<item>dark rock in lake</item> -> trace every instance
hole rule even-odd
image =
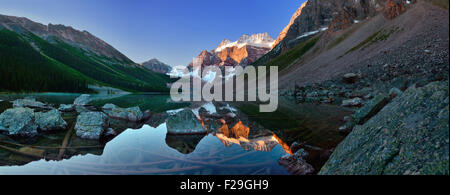
[[[35,117],[34,110],[29,108],[18,107],[20,108],[16,108],[8,109],[0,115],[0,131],[6,131],[7,134],[15,136],[33,137],[38,134],[37,129],[38,126],[35,122]]]
[[[299,149],[295,154],[291,155],[286,155],[280,158],[280,160],[278,161],[280,165],[286,168],[289,173],[296,175],[309,175],[313,174],[315,170],[311,164],[307,163],[305,159],[307,158],[309,154],[303,149]]]
[[[320,171],[319,174],[324,175],[358,175],[362,174],[379,175],[383,174],[388,175],[449,175],[449,104],[445,101],[449,96],[449,85],[447,80],[443,82],[433,82],[421,88],[417,88],[413,86],[409,88],[400,96],[396,98],[362,126],[356,126],[343,142],[339,144],[330,158]]]
[[[67,128],[67,124],[61,116],[60,112],[57,109],[53,109],[47,112],[39,112],[35,113],[35,122],[40,130],[44,131],[63,130]]]
[[[290,148],[291,152],[295,153],[303,147],[302,144],[297,143],[299,142],[295,142],[291,144]]]
[[[166,119],[170,116],[166,113],[155,113],[154,115],[153,113],[148,121],[146,121],[146,124],[150,125],[152,127],[156,128],[162,124],[165,123]]]
[[[181,111],[172,116],[169,116],[167,120],[167,130],[169,134],[205,134],[206,132],[201,123],[194,113],[189,109],[185,109]]]
[[[99,139],[109,125],[108,118],[106,114],[99,112],[82,112],[77,118],[77,120],[75,128],[77,136],[78,136],[85,139]]]

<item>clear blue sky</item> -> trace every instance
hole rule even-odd
[[[225,37],[235,41],[240,35],[264,32],[268,32],[272,37],[276,38],[280,32],[288,23],[292,15],[305,0],[0,0],[0,14],[26,17],[37,22],[68,25],[80,30],[86,30],[109,43],[134,61],[139,63],[155,57],[171,65],[186,65],[204,49],[210,50],[215,48]]]

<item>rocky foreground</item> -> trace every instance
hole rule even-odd
[[[68,128],[68,123],[62,118],[62,113],[78,112],[74,129],[78,138],[98,140],[109,135],[116,135],[115,131],[111,128],[110,119],[115,119],[137,123],[149,119],[151,115],[150,111],[142,112],[139,107],[127,108],[121,108],[111,104],[107,104],[102,108],[103,112],[98,110],[91,105],[92,98],[89,94],[84,94],[75,99],[74,103],[69,105],[61,104],[58,109],[45,103],[37,101],[33,98],[18,99],[12,102],[14,108],[10,108],[0,114],[0,132],[10,136],[29,137],[33,137],[42,132],[64,130]]]
[[[363,124],[356,126],[348,136],[335,150],[328,161],[318,174],[373,174],[377,175],[384,174],[404,174],[408,175],[413,174],[449,174],[449,84],[447,80],[442,82],[434,82],[422,87],[412,86],[386,106],[376,115]]]

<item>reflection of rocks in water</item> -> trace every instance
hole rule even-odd
[[[181,153],[186,154],[192,153],[195,149],[198,144],[205,136],[206,135],[175,135],[167,134],[166,137],[166,144],[170,147],[175,149]]]
[[[150,118],[145,124],[147,124],[152,127],[155,128],[156,128],[162,124],[165,123],[166,119],[168,118],[168,114],[166,113],[157,113],[153,114]]]
[[[167,132],[170,134],[180,135],[195,134],[205,134],[206,132],[207,131],[203,128],[202,124],[193,112],[193,111],[189,109],[185,109],[173,115],[168,117],[167,122]]]

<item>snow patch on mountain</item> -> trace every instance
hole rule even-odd
[[[271,48],[275,41],[268,33],[260,33],[258,34],[248,35],[246,34],[241,36],[237,41],[233,42],[232,42],[228,39],[223,40],[219,46],[213,51],[218,52],[219,52],[223,50],[224,49],[231,47],[236,47],[241,48],[248,45],[258,47]]]

